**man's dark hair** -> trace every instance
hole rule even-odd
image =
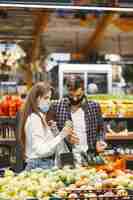
[[[72,77],[70,77],[67,81],[67,85],[68,89],[76,90],[80,88],[84,89],[84,83],[83,79],[80,78],[82,77],[77,76],[75,77],[70,78]]]

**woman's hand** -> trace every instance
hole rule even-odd
[[[79,144],[79,139],[75,133],[72,128],[68,127],[64,127],[63,130],[64,131],[66,132],[68,137],[68,142],[69,140],[70,144]]]
[[[79,138],[75,135],[77,134],[73,134],[68,137],[68,142],[69,140],[70,144],[79,144]]]
[[[67,135],[68,136],[72,135],[73,133],[73,129],[69,127],[66,127],[66,125],[63,129],[63,130]]]

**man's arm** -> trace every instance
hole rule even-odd
[[[101,108],[99,103],[97,103],[97,111],[98,125],[98,129],[97,140],[103,140],[104,142],[105,136],[105,131],[104,120],[102,116]]]
[[[104,142],[105,138],[105,131],[104,120],[102,116],[101,109],[100,105],[98,103],[97,105],[97,110],[98,124],[98,131],[97,138],[96,149],[98,153],[99,151],[99,153],[103,151],[104,151],[104,150],[107,146],[108,145]]]

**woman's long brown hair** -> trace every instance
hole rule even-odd
[[[47,94],[51,89],[50,83],[48,81],[46,82],[40,82],[35,84],[31,89],[26,99],[25,103],[21,112],[20,122],[19,129],[19,138],[22,148],[23,152],[23,156],[25,156],[25,145],[26,141],[25,128],[25,124],[28,117],[31,113],[35,113],[41,117],[39,113],[39,110],[37,105],[37,101],[38,97],[43,97],[41,96],[47,95]],[[43,121],[42,122],[43,124]]]

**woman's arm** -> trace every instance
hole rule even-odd
[[[56,137],[52,137],[52,134],[49,129],[44,129],[41,119],[38,115],[34,114],[31,115],[30,120],[28,125],[30,129],[29,129],[32,135],[32,151],[39,157],[44,157],[52,154],[54,151],[57,145],[67,136],[67,132],[63,129]],[[49,131],[46,133],[45,135],[45,131]]]

